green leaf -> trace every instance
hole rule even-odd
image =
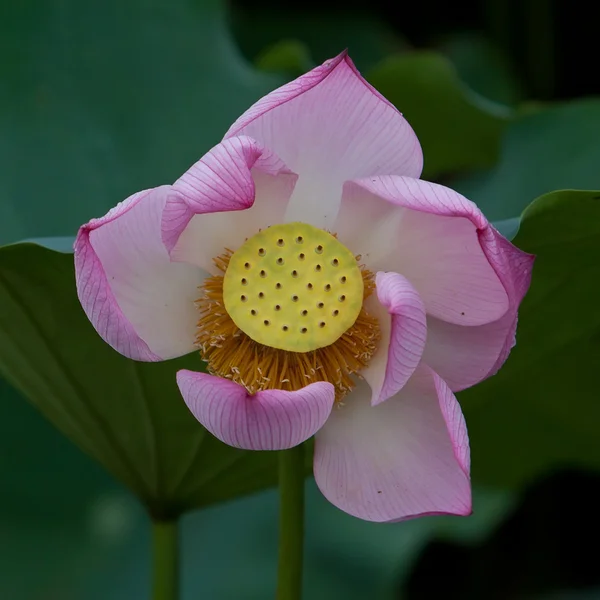
[[[509,62],[499,49],[487,38],[481,34],[471,32],[467,33],[462,32],[449,36],[438,49],[450,59],[457,71],[459,78],[478,94],[493,101],[510,106],[517,104],[524,95],[516,75]]]
[[[293,12],[252,5],[248,8],[235,7],[232,16],[232,27],[235,38],[245,55],[252,60],[256,60],[266,48],[276,45],[282,40],[294,40],[303,45],[318,64],[337,55],[346,48],[359,69],[368,69],[392,52],[396,52],[405,48],[406,44],[385,21],[376,17],[369,11],[328,10],[320,5],[315,12],[304,10]],[[284,46],[279,46],[279,50],[288,53],[289,49]]]
[[[600,161],[600,99],[587,99],[532,111],[528,110],[510,124],[503,139],[501,157],[498,165],[488,174],[458,182],[452,185],[479,205],[489,219],[504,219],[517,216],[525,209],[531,199],[557,189],[592,189],[597,186]]]
[[[289,78],[295,78],[312,69],[315,65],[311,57],[310,52],[304,43],[291,39],[278,42],[262,51],[256,59],[255,63],[258,68],[264,71],[286,74]]]
[[[468,423],[473,459],[473,474],[476,481],[496,485],[519,486],[537,475],[560,465],[571,464],[600,468],[600,447],[598,443],[598,425],[600,418],[597,375],[600,362],[600,203],[600,191],[557,191],[538,198],[525,211],[514,243],[524,250],[537,255],[531,288],[520,309],[517,343],[505,365],[495,377],[459,394]]]
[[[42,246],[55,251],[63,253],[73,253],[75,237],[67,236],[60,237],[41,237],[22,240],[23,244],[27,242]]]
[[[498,157],[501,135],[511,117],[511,110],[484,99],[468,89],[459,79],[455,69],[446,58],[431,52],[416,52],[389,58],[367,73],[367,79],[402,112],[415,131],[421,143],[425,158],[424,177],[430,178],[458,170],[488,167],[494,164]]]
[[[3,84],[0,100],[0,153],[3,174],[0,186],[0,244],[31,237],[73,235],[81,223],[103,214],[123,198],[139,190],[173,181],[222,137],[228,127],[250,104],[282,82],[281,78],[253,70],[242,59],[231,41],[220,0],[138,0],[97,2],[26,0],[0,6],[0,80]]]
[[[115,483],[104,470],[79,451],[30,405],[4,380],[0,377],[0,471],[2,475],[0,482],[0,514],[13,520],[17,519],[30,523],[45,519],[57,524],[62,524],[80,515],[98,494],[115,489]]]
[[[101,340],[82,311],[75,292],[73,257],[30,244],[16,244],[0,249],[0,372],[66,435],[131,489],[154,515],[163,517],[217,502],[274,484],[277,478],[275,453],[244,452],[228,447],[206,432],[190,414],[177,389],[175,375],[179,368],[202,369],[198,354],[162,363],[140,363],[124,358]]]

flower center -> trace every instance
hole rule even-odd
[[[373,274],[357,262],[360,256],[355,256],[331,234],[302,222],[272,226],[249,239],[235,252],[227,249],[213,260],[222,274],[208,277],[201,286],[201,296],[196,302],[199,312],[196,342],[210,373],[232,380],[245,387],[251,394],[267,389],[298,390],[313,382],[326,381],[336,388],[336,400],[340,401],[355,385],[354,377],[368,364],[377,349],[380,333],[377,321],[365,310],[364,301],[374,290]]]
[[[237,327],[255,341],[268,347],[294,352],[307,352],[333,344],[354,324],[362,308],[364,287],[362,274],[354,255],[330,233],[304,223],[290,223],[272,226],[248,239],[230,258],[223,282],[223,298],[225,308]]]

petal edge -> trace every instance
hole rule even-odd
[[[78,296],[86,314],[102,338],[117,351],[132,359],[144,361],[157,361],[176,357],[194,351],[195,326],[198,317],[194,302],[198,296],[197,287],[206,276],[205,272],[194,266],[172,263],[160,239],[160,224],[161,214],[171,187],[162,186],[135,194],[118,205],[102,218],[94,219],[81,227],[75,242],[75,267]]]
[[[219,212],[241,211],[251,207],[255,199],[255,185],[251,172],[252,167],[271,175],[284,174],[296,177],[279,158],[257,141],[247,136],[229,138],[214,147],[184,173],[173,185],[162,216],[161,231],[162,240],[169,253],[173,251],[180,237],[193,217],[197,215]]]

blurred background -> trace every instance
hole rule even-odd
[[[347,48],[361,72],[406,115],[424,145],[426,177],[457,188],[485,208],[488,217],[508,227],[532,199],[550,190],[564,188],[600,189],[600,118],[597,21],[577,3],[545,0],[390,1],[162,0],[0,0],[0,243],[50,236],[73,236],[79,224],[101,214],[133,191],[171,181],[220,139],[233,119],[263,94]],[[590,361],[553,375],[511,356],[505,375],[461,396],[472,437],[475,513],[468,519],[432,517],[396,525],[375,525],[352,519],[327,503],[308,479],[305,599],[405,599],[600,599],[600,565],[595,541],[600,537],[600,422],[596,388],[574,374],[597,371],[598,341],[591,338]],[[10,384],[0,378],[0,599],[14,600],[122,600],[149,596],[149,521],[130,493],[40,415]],[[265,599],[273,596],[277,548],[277,493],[271,489],[188,514],[183,521],[183,600]],[[545,411],[547,389],[556,393],[547,404],[561,409]]]

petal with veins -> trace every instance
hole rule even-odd
[[[287,212],[286,222],[303,221],[321,228],[330,228],[338,212],[343,182],[349,179],[381,174],[394,174],[418,177],[421,173],[423,157],[419,143],[411,127],[397,109],[363,79],[345,52],[262,98],[233,124],[226,136],[247,135],[259,141],[279,156],[289,168],[300,176]]]
[[[426,366],[420,366],[401,392],[379,406],[371,407],[366,384],[361,384],[342,406],[336,406],[326,424],[315,436],[314,472],[317,485],[328,500],[349,514],[369,521],[392,522],[425,515],[440,514],[467,515],[471,514],[471,499],[469,447],[465,421],[455,397],[441,378]]]
[[[410,378],[419,364],[425,345],[427,332],[425,308],[417,292],[406,278],[396,273],[379,272],[376,276],[376,290],[377,298],[371,298],[367,308],[378,320],[382,334],[378,351],[365,370],[361,374],[372,388],[372,404],[377,405],[398,393]]]
[[[405,177],[383,176],[349,182],[345,185],[343,207],[335,229],[342,244],[352,242],[354,251],[361,253],[370,270],[394,271],[403,275],[411,282],[423,300],[428,314],[448,322],[466,326],[481,325],[495,321],[506,314],[510,306],[507,290],[497,271],[494,243],[488,236],[489,226],[486,219],[475,205],[459,194],[443,186]],[[377,227],[384,223],[383,231]]]
[[[297,391],[266,390],[250,395],[244,387],[226,379],[202,373],[183,370],[177,373],[178,385],[188,407],[197,420],[216,437],[228,445],[249,450],[282,450],[298,445],[313,435],[329,417],[334,401],[334,388],[330,383],[322,382],[313,383]]]
[[[230,138],[217,145],[196,163],[174,183],[162,216],[162,238],[174,261],[196,264],[207,270],[211,270],[212,259],[223,252],[228,243],[243,244],[244,236],[256,233],[258,229],[282,220],[290,196],[294,188],[296,177],[277,156],[256,141],[246,136]]]
[[[428,318],[428,338],[424,353],[424,361],[440,374],[455,392],[469,387],[496,373],[505,361],[516,340],[517,311],[530,285],[534,256],[521,251],[498,233],[493,227],[489,227],[485,235],[490,237],[484,248],[490,256],[496,270],[507,291],[510,302],[510,308],[502,318],[489,324],[476,327],[463,327],[432,318]]]
[[[75,243],[75,264],[78,295],[85,312],[98,332],[111,346],[124,355],[137,360],[152,361],[168,359],[194,351],[195,328],[198,317],[194,302],[198,295],[198,287],[208,274],[195,266],[172,263],[161,240],[160,224],[162,212],[171,190],[169,185],[135,194],[114,208],[104,217],[92,220],[81,228]]]

